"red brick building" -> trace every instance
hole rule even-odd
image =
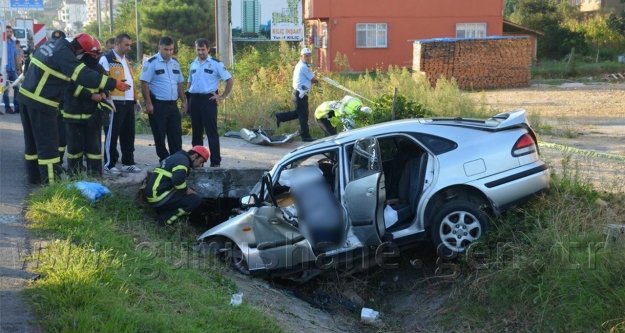
[[[338,69],[335,60],[339,54],[349,63],[349,69],[353,71],[361,71],[378,68],[386,69],[390,64],[409,68],[412,64],[413,53],[413,45],[414,40],[444,37],[455,38],[470,38],[502,35],[503,17],[503,0],[464,1],[452,0],[376,0],[303,0],[304,21],[308,28],[307,42],[314,48],[313,62],[323,70],[332,71]]]

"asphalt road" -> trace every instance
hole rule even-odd
[[[22,212],[24,205],[24,200],[30,190],[23,167],[24,146],[21,122],[18,114],[8,115],[0,115],[0,332],[18,332],[22,333],[35,332],[41,331],[34,323],[34,317],[28,306],[24,301],[20,292],[34,275],[25,270],[25,258],[28,254],[30,249],[30,243],[26,230]]]

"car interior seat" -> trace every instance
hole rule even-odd
[[[421,151],[418,156],[407,160],[403,167],[399,182],[398,193],[398,202],[390,206],[397,211],[398,217],[398,222],[394,225],[400,225],[412,220],[416,211],[417,206],[424,183],[427,164],[427,153]]]

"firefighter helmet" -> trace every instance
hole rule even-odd
[[[101,49],[101,45],[97,39],[90,35],[86,33],[80,33],[75,36],[74,39],[85,53],[92,56],[96,56],[100,53]]]
[[[207,162],[210,156],[210,152],[206,147],[197,145],[198,146],[193,146],[192,151],[198,154]]]

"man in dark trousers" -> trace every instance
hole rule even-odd
[[[142,85],[142,92],[154,139],[159,162],[161,162],[170,155],[182,149],[182,139],[181,116],[176,100],[181,99],[181,111],[185,114],[187,107],[187,101],[184,91],[184,79],[179,62],[173,57],[174,43],[170,37],[162,37],[159,42],[159,52],[144,62],[140,78]],[[164,145],[167,138],[168,148]]]
[[[312,53],[309,48],[303,48],[300,53],[301,57],[294,70],[292,84],[293,89],[292,100],[295,106],[295,110],[276,114],[276,123],[279,128],[281,122],[285,122],[291,120],[298,119],[300,124],[300,135],[303,141],[308,142],[313,141],[309,131],[308,120],[309,107],[308,102],[308,94],[311,88],[312,84],[318,82],[315,76],[315,73],[309,69]]]
[[[102,176],[101,134],[102,120],[101,112],[111,112],[113,107],[104,101],[107,96],[105,90],[87,88],[74,82],[66,89],[64,101],[64,110],[61,111],[66,128],[67,148],[66,152],[68,171],[71,175],[84,171],[83,160],[86,160],[86,172],[92,176]],[[99,42],[96,50],[85,52],[85,56],[81,60],[88,68],[105,74],[97,59],[100,54]]]
[[[232,76],[226,69],[223,63],[209,55],[208,40],[203,38],[195,41],[195,46],[197,57],[190,65],[189,70],[188,86],[189,100],[189,112],[191,117],[192,127],[192,145],[203,145],[203,134],[206,130],[208,145],[211,152],[210,167],[219,167],[221,162],[219,136],[217,124],[217,111],[218,101],[225,100],[230,93],[234,82]],[[226,85],[224,90],[220,95],[218,90],[220,81],[225,81]]]
[[[117,148],[117,141],[119,140],[121,151],[121,171],[135,173],[143,171],[135,165],[134,156],[135,124],[135,108],[138,95],[132,72],[132,67],[130,61],[126,55],[131,50],[132,42],[131,38],[127,33],[122,33],[115,37],[115,45],[113,49],[107,52],[101,57],[99,62],[110,77],[121,80],[127,83],[131,88],[125,92],[117,91],[111,92],[111,98],[115,106],[115,113],[112,114],[112,126],[107,126],[108,130],[106,134],[105,157],[104,171],[111,173],[119,173],[119,169],[116,166],[119,156]]]
[[[209,150],[202,146],[195,146],[187,152],[183,151],[179,151],[171,155],[161,162],[161,166],[156,168],[149,175],[147,180],[146,191],[147,200],[154,208],[159,216],[158,220],[160,224],[173,225],[179,217],[189,214],[201,204],[201,198],[191,189],[187,185],[186,180],[189,175],[191,168],[201,167],[205,162],[209,160],[210,154]]]
[[[19,90],[18,101],[20,105],[20,114],[24,130],[25,148],[25,156],[30,183],[51,183],[62,173],[58,148],[59,144],[57,118],[59,103],[63,97],[63,93],[69,83],[73,81],[86,87],[108,90],[116,89],[124,91],[128,89],[128,85],[121,81],[117,81],[90,69],[77,58],[84,56],[84,52],[91,52],[97,49],[97,40],[88,34],[82,33],[75,36],[72,42],[62,39],[46,42],[36,50],[30,58],[30,64],[24,80]]]

